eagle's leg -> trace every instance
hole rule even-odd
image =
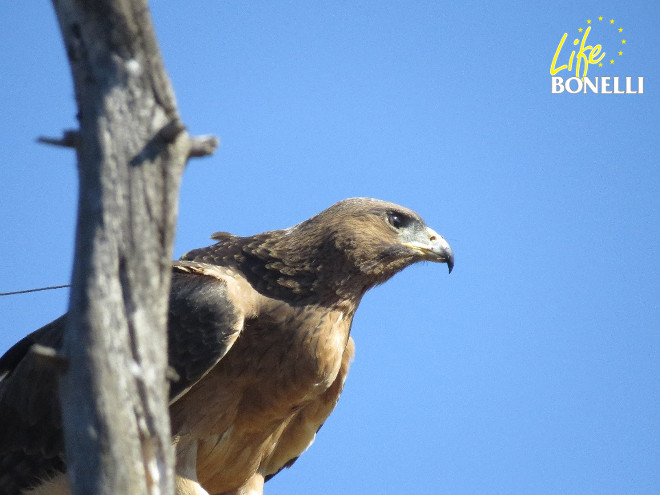
[[[187,438],[183,440],[180,438],[175,438],[176,458],[176,495],[209,495],[207,491],[202,488],[197,478],[196,466],[197,460],[197,442],[193,439]]]
[[[176,478],[176,495],[209,495],[207,491],[202,488],[199,484],[197,480],[193,480],[188,478],[181,477],[177,475]]]
[[[31,489],[21,492],[27,495],[70,495],[70,490],[67,475],[63,473],[60,473],[52,478],[44,481],[43,483]]]
[[[243,485],[237,489],[230,492],[226,492],[217,495],[263,495],[264,483],[264,476],[258,473],[256,473]]]

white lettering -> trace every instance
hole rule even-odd
[[[613,92],[615,94],[623,94],[626,92],[619,90],[619,78],[618,76],[613,78],[614,85]]]
[[[552,94],[559,94],[563,92],[564,91],[563,82],[563,78],[559,76],[554,76],[551,78],[552,82],[552,88],[551,90]]]
[[[577,77],[572,77],[567,79],[565,83],[565,87],[566,91],[572,94],[579,93],[582,89],[582,80]],[[571,88],[571,82],[574,81],[577,83],[577,89],[573,90]]]
[[[588,77],[584,77],[583,82],[583,93],[586,94],[587,92],[587,88],[588,86],[592,93],[598,93],[598,82],[599,78],[597,76],[595,79],[595,83],[591,81],[592,80]]]
[[[623,83],[619,76],[609,77],[598,77],[590,78],[586,76],[582,78],[572,77],[565,80],[559,76],[553,76],[551,79],[551,94],[560,94],[565,91],[571,94],[581,93],[585,94],[589,93],[596,94],[644,94],[644,77],[637,76],[637,90],[633,90],[633,77],[625,77],[625,90],[623,90]]]
[[[607,89],[609,88],[610,77],[602,77],[601,80],[601,93],[604,94],[611,94],[611,91]]]

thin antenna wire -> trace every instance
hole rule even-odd
[[[30,289],[18,291],[0,293],[0,297],[2,296],[6,296],[22,294],[35,292],[49,290],[59,289],[63,288],[72,287],[68,284],[66,285],[59,285],[40,288]]]

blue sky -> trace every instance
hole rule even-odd
[[[290,226],[348,196],[372,196],[416,209],[455,248],[456,268],[449,277],[444,266],[426,264],[410,268],[365,297],[352,326],[357,349],[343,397],[310,450],[288,471],[268,482],[265,493],[420,494],[651,494],[660,486],[660,368],[659,255],[660,2],[641,2],[433,2],[411,1],[316,2],[266,0],[246,2],[155,2],[151,12],[184,122],[193,134],[216,133],[223,144],[214,157],[190,162],[183,179],[175,257],[209,242],[208,235],[221,229],[243,235]],[[0,32],[0,232],[0,292],[69,282],[71,272],[77,184],[73,152],[36,144],[38,135],[57,136],[76,125],[71,77],[50,2],[0,3],[0,18],[11,19]],[[550,94],[550,63],[563,33],[569,33],[562,57],[568,59],[574,38],[593,20],[588,42],[600,44],[616,63],[590,67],[588,76],[644,76],[644,95]],[[67,290],[0,298],[0,350],[66,311]]]

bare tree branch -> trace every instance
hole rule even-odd
[[[30,352],[38,358],[43,365],[52,367],[54,370],[62,372],[67,371],[69,363],[67,359],[58,353],[56,349],[38,344],[33,344],[30,349]]]
[[[62,147],[77,148],[79,140],[79,132],[75,130],[65,130],[62,138],[38,137],[37,142],[44,144],[52,145]]]
[[[210,135],[201,136],[193,137],[191,139],[189,156],[190,158],[197,157],[202,157],[210,155],[214,153],[219,145],[219,142],[216,136]]]
[[[62,354],[44,358],[68,363],[59,380],[69,480],[74,494],[170,494],[174,489],[167,389],[166,314],[180,177],[187,158],[211,153],[213,138],[190,139],[178,115],[174,95],[163,65],[145,0],[53,0],[73,75],[80,130],[66,133],[62,139],[39,138],[40,142],[76,148],[80,183],[75,259],[69,312]]]

